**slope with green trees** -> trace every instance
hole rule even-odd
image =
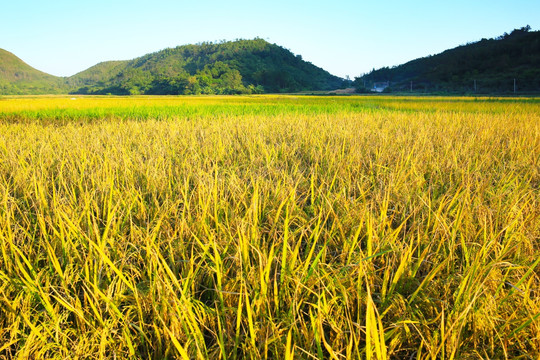
[[[67,87],[62,78],[57,77],[45,73],[35,69],[10,52],[0,49],[0,94],[11,94],[15,95],[30,94],[41,94],[45,93],[50,94],[64,93],[67,92]]]
[[[125,67],[130,62],[126,61],[106,61],[93,66],[88,69],[66,79],[66,82],[72,90],[76,88],[78,89],[91,86],[104,85],[104,79],[109,79],[118,75]]]
[[[228,94],[274,92],[292,92],[306,90],[329,90],[341,87],[343,80],[308,62],[284,48],[258,38],[251,40],[240,40],[217,43],[203,43],[195,45],[187,45],[167,49],[143,56],[130,61],[112,64],[104,62],[99,69],[95,67],[75,75],[68,80],[72,84],[80,84],[84,81],[84,86],[75,89],[74,93],[153,94]]]
[[[10,53],[3,50],[0,54],[0,94],[42,94],[55,93],[128,95],[133,94],[229,94],[331,90],[339,88],[344,84],[344,80],[329,73],[276,44],[271,44],[260,38],[250,40],[240,40],[216,43],[209,42],[166,49],[127,61],[113,61],[103,62],[70,77],[62,78],[46,74],[32,68]]]
[[[433,56],[417,59],[392,68],[385,67],[371,72],[355,79],[355,84],[359,92],[367,91],[376,82],[389,81],[392,91],[410,91],[412,81],[413,91],[467,93],[512,93],[514,89],[514,79],[516,79],[516,90],[520,92],[540,92],[540,31],[530,31],[530,25],[493,39],[487,39],[454,48]]]

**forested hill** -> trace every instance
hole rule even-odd
[[[43,93],[51,94],[67,92],[63,79],[45,73],[37,70],[24,62],[13,54],[0,48],[0,94],[12,94],[17,95]]]
[[[62,93],[85,94],[115,94],[119,95],[140,94],[238,94],[334,90],[346,85],[343,80],[308,62],[284,48],[257,38],[257,39],[181,46],[160,51],[127,61],[115,61],[103,62],[73,76],[65,78],[57,77],[36,70],[9,52],[0,49],[0,94],[49,94]]]
[[[187,45],[167,49],[143,56],[130,61],[101,63],[66,80],[74,93],[117,94],[229,94],[275,92],[293,92],[307,90],[330,90],[340,88],[343,84],[343,80],[308,62],[284,48],[261,39],[213,43],[205,43],[194,45]]]
[[[476,93],[512,93],[515,79],[517,92],[535,92],[540,91],[540,31],[533,31],[527,26],[493,39],[483,39],[477,42],[457,47],[433,56],[417,59],[396,67],[376,70],[354,80],[359,92],[369,91],[375,82],[384,82],[389,81],[391,87],[386,91],[410,91],[411,81],[413,86],[413,91],[474,93],[476,79]]]

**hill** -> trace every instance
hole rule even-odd
[[[259,38],[251,40],[240,40],[225,42],[178,46],[142,56],[133,60],[103,62],[70,77],[64,78],[56,77],[37,70],[28,65],[14,55],[4,50],[0,50],[0,94],[51,94],[62,93],[85,94],[115,94],[119,95],[138,94],[229,94],[331,90],[342,87],[345,81],[306,61],[301,57],[282,47]]]
[[[448,50],[436,55],[420,58],[392,68],[385,67],[371,72],[355,79],[355,84],[359,92],[369,91],[376,82],[389,82],[391,91],[410,91],[411,81],[413,86],[413,91],[437,92],[474,93],[476,81],[476,92],[485,93],[509,93],[513,92],[514,79],[516,79],[517,90],[521,92],[540,92],[540,31],[530,31],[530,27],[526,26],[494,39],[484,39]]]
[[[75,88],[87,86],[94,86],[103,81],[116,77],[127,65],[130,61],[106,61],[93,66],[66,79],[66,82],[70,88]]]
[[[57,77],[45,73],[35,69],[10,52],[0,49],[0,94],[12,94],[16,95],[27,94],[55,94],[68,91],[62,78]]]
[[[307,90],[332,90],[342,86],[343,80],[308,62],[284,48],[261,39],[254,39],[215,43],[203,43],[195,45],[187,45],[167,49],[143,56],[130,61],[118,62],[110,62],[99,64],[68,79],[70,86],[80,85],[73,93],[116,94],[222,94],[276,92],[291,92]]]

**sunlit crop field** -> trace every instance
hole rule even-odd
[[[258,96],[248,97],[73,98],[68,97],[0,98],[0,359],[246,359],[516,359],[531,359],[540,357],[540,103],[538,99]]]

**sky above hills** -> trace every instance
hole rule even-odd
[[[535,30],[540,29],[540,0],[485,0],[471,1],[457,0],[450,2],[413,0],[405,1],[363,1],[275,0],[271,2],[250,1],[118,0],[68,1],[16,0],[1,0],[0,47],[13,53],[35,68],[57,76],[70,76],[102,61],[130,59],[169,47],[207,41],[262,38],[287,48],[296,54],[338,76],[358,76],[375,68],[397,65],[412,59],[437,53],[468,42],[497,36],[528,24]]]

